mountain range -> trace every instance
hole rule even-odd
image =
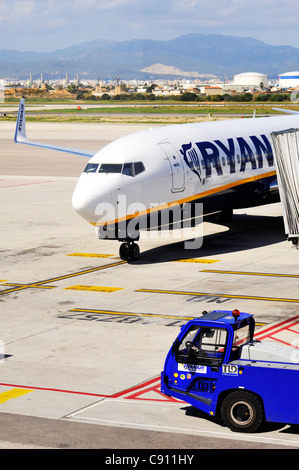
[[[64,78],[67,72],[70,78],[75,78],[78,73],[80,78],[101,79],[115,79],[116,75],[122,79],[155,79],[160,76],[172,78],[182,76],[182,77],[209,76],[215,75],[221,78],[231,79],[235,74],[252,71],[266,74],[271,78],[277,78],[279,74],[299,69],[299,49],[289,46],[274,46],[252,38],[228,36],[217,34],[206,34],[196,33],[181,36],[171,40],[142,40],[138,39],[120,42],[101,40],[95,40],[51,52],[22,52],[14,50],[0,50],[0,78],[13,78],[26,79],[32,74],[33,79],[40,77],[42,72],[45,79]]]

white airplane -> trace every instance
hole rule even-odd
[[[114,239],[122,242],[120,249],[120,258],[128,260],[136,260],[139,256],[138,240],[141,229],[160,229],[167,219],[170,225],[175,220],[167,218],[174,208],[180,211],[176,221],[182,222],[195,216],[194,208],[198,202],[203,204],[203,215],[219,212],[232,212],[232,209],[250,207],[274,201],[269,199],[274,190],[279,201],[270,133],[299,127],[299,112],[292,116],[280,116],[229,120],[213,122],[171,125],[139,132],[117,139],[96,153],[82,150],[34,142],[27,139],[25,117],[25,100],[21,98],[16,126],[15,142],[86,156],[90,159],[79,179],[73,194],[72,203],[74,210],[87,221],[98,228],[98,237],[102,239]],[[167,217],[163,219],[165,212]]]

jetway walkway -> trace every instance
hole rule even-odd
[[[288,238],[298,249],[299,247],[299,129],[288,129],[283,131],[271,133],[273,147],[273,151],[276,168],[278,185],[281,203],[282,203],[285,232]]]

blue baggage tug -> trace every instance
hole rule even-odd
[[[182,327],[166,358],[164,370],[161,374],[161,393],[183,400],[211,416],[220,416],[225,425],[235,432],[255,432],[261,425],[263,421],[276,422],[288,424],[299,424],[299,351],[291,346],[283,346],[275,342],[253,340],[255,326],[254,315],[235,311],[221,311],[203,312],[202,316],[187,323]]]

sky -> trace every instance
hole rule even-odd
[[[299,0],[130,0],[0,0],[0,49],[13,49],[23,51],[53,51],[88,41],[99,39],[122,41],[133,39],[148,39],[169,40],[185,34],[194,33],[217,34],[252,37],[273,45],[289,45],[299,48],[298,26],[299,22]]]

